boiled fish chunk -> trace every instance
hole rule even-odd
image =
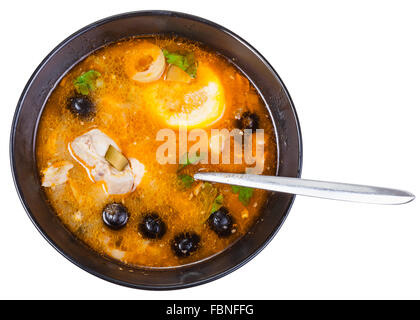
[[[95,166],[98,162],[103,161],[107,162],[104,158],[110,144],[119,151],[121,151],[117,145],[114,141],[101,131],[97,129],[93,129],[88,132],[76,138],[71,144],[71,146],[75,154],[89,166]]]
[[[129,158],[129,165],[126,166],[123,171],[119,171],[110,165],[108,161],[104,157],[110,145],[111,145],[120,152],[120,149],[116,143],[109,137],[101,131],[97,129],[94,129],[76,138],[71,144],[71,148],[75,156],[85,163],[89,167],[90,173],[95,181],[104,181],[106,185],[106,190],[108,194],[125,194],[134,191],[141,181],[145,171],[144,169],[144,165],[134,158]]]
[[[119,171],[113,168],[110,169],[110,174],[106,174],[104,177],[104,180],[107,186],[107,192],[110,194],[124,194],[133,191],[134,180],[134,176],[130,167],[131,166],[127,166],[123,171]]]
[[[62,161],[55,163],[48,167],[47,169],[43,170],[43,173],[42,186],[46,187],[50,187],[63,184],[64,183],[68,180],[68,171],[73,168],[73,164],[67,161]]]
[[[134,178],[134,187],[133,191],[140,183],[145,173],[145,166],[136,159],[134,158],[129,158],[130,166],[132,170]]]

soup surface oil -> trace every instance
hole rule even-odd
[[[175,113],[180,107],[176,102],[182,100],[192,104],[200,104],[200,95],[194,95],[187,99],[188,90],[205,94],[215,89],[206,83],[213,81],[222,94],[214,99],[224,108],[220,117],[210,109],[208,117],[191,119],[190,127],[203,129],[210,135],[210,129],[236,129],[243,114],[251,115],[249,121],[257,121],[259,129],[264,129],[264,175],[274,175],[276,167],[276,149],[273,127],[266,108],[256,91],[243,74],[222,56],[193,42],[178,38],[153,37],[131,39],[112,44],[96,51],[78,64],[66,74],[50,97],[43,112],[37,135],[37,161],[41,179],[45,173],[45,169],[56,163],[68,162],[74,166],[68,171],[66,182],[44,188],[49,202],[65,226],[79,239],[98,252],[134,266],[162,267],[176,266],[200,260],[222,251],[248,231],[262,211],[267,201],[268,193],[262,190],[236,190],[228,185],[205,183],[188,179],[197,171],[245,172],[246,164],[159,164],[156,159],[157,148],[164,142],[155,140],[159,130],[170,127]],[[103,182],[93,181],[85,166],[75,158],[70,146],[73,140],[93,129],[97,129],[113,140],[126,159],[135,158],[144,166],[144,174],[139,185],[131,193],[109,195]],[[158,80],[147,82],[133,81],[132,73],[145,71],[153,59],[137,57],[137,52],[146,42],[165,50],[166,62],[165,71]],[[213,205],[224,208],[232,218],[232,232],[227,236],[220,236],[209,226],[208,219]],[[117,230],[110,228],[104,223],[103,212],[105,205],[118,202],[127,209],[128,219],[124,227]],[[185,74],[176,69],[175,77],[183,76],[188,81],[167,81],[170,58],[177,64],[176,56],[168,56],[168,52],[193,55],[196,70],[184,67]],[[178,256],[173,248],[175,236],[187,233],[198,235],[199,239],[196,250],[185,256]],[[156,239],[145,237],[141,230],[141,224],[145,216],[155,214],[165,225],[164,235]],[[86,96],[94,107],[89,117],[79,117],[68,108],[69,100],[75,95]],[[84,78],[93,77],[95,84],[77,88],[80,92],[76,94],[75,87],[78,77],[91,70],[95,70]],[[80,100],[80,108],[87,108],[86,103]],[[190,80],[185,75],[192,75]]]

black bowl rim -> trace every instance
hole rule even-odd
[[[298,142],[298,166],[297,177],[301,177],[303,157],[302,136],[301,127],[295,107],[290,95],[285,85],[278,74],[275,70],[259,51],[238,35],[226,28],[209,20],[193,15],[181,12],[164,10],[143,10],[122,13],[114,15],[101,19],[82,28],[72,34],[60,43],[45,57],[32,74],[25,86],[17,104],[12,123],[11,129],[9,151],[11,168],[14,184],[21,202],[29,218],[40,233],[54,249],[71,262],[83,270],[97,277],[115,284],[137,289],[158,290],[170,290],[187,288],[207,283],[218,279],[229,274],[238,269],[247,263],[260,253],[271,241],[281,228],[288,215],[295,200],[295,195],[293,195],[281,222],[259,248],[250,254],[238,264],[220,273],[205,279],[190,283],[157,287],[148,285],[137,285],[109,277],[90,268],[80,263],[68,255],[48,236],[37,222],[22,196],[19,183],[16,177],[16,169],[14,165],[14,141],[16,130],[17,120],[21,110],[22,104],[28,90],[38,73],[48,62],[50,58],[66,44],[92,28],[95,28],[105,23],[111,22],[122,18],[148,16],[167,16],[178,17],[202,23],[214,28],[218,29],[234,38],[250,50],[254,55],[258,57],[275,76],[282,86],[289,101],[296,123]]]

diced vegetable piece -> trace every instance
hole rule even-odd
[[[109,145],[108,149],[105,155],[105,159],[115,168],[120,171],[121,171],[128,165],[128,161],[126,157],[119,151],[114,147],[111,145]]]
[[[167,72],[165,80],[170,81],[175,81],[179,82],[190,83],[191,81],[191,77],[184,71],[179,67],[175,65],[170,65]]]
[[[221,194],[219,194],[215,199],[212,205],[211,213],[213,213],[221,208],[223,204],[223,195]]]
[[[218,197],[219,191],[215,186],[210,183],[206,182],[203,182],[200,188],[200,192],[197,194],[197,198],[199,201],[201,210],[203,214],[203,222],[205,222],[208,218],[212,211],[214,207],[215,199]]]

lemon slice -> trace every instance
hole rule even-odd
[[[157,46],[148,42],[143,42],[126,52],[124,57],[125,61],[125,72],[129,77],[138,82],[146,83],[158,80],[162,75],[165,70],[166,62],[162,50]]]
[[[185,95],[185,102],[186,102],[181,111],[170,114],[167,113],[164,115],[166,119],[166,123],[171,126],[177,126],[182,125],[187,127],[208,126],[217,121],[223,114],[222,104],[220,103],[221,97],[219,86],[216,82],[209,82],[206,86],[192,93]]]
[[[189,83],[169,81],[159,81],[154,86],[144,90],[144,99],[149,105],[149,106],[164,123],[170,127],[175,127],[184,126],[188,128],[202,128],[210,126],[219,120],[223,115],[225,108],[225,100],[223,87],[218,77],[208,65],[199,65],[197,72],[197,78]]]

